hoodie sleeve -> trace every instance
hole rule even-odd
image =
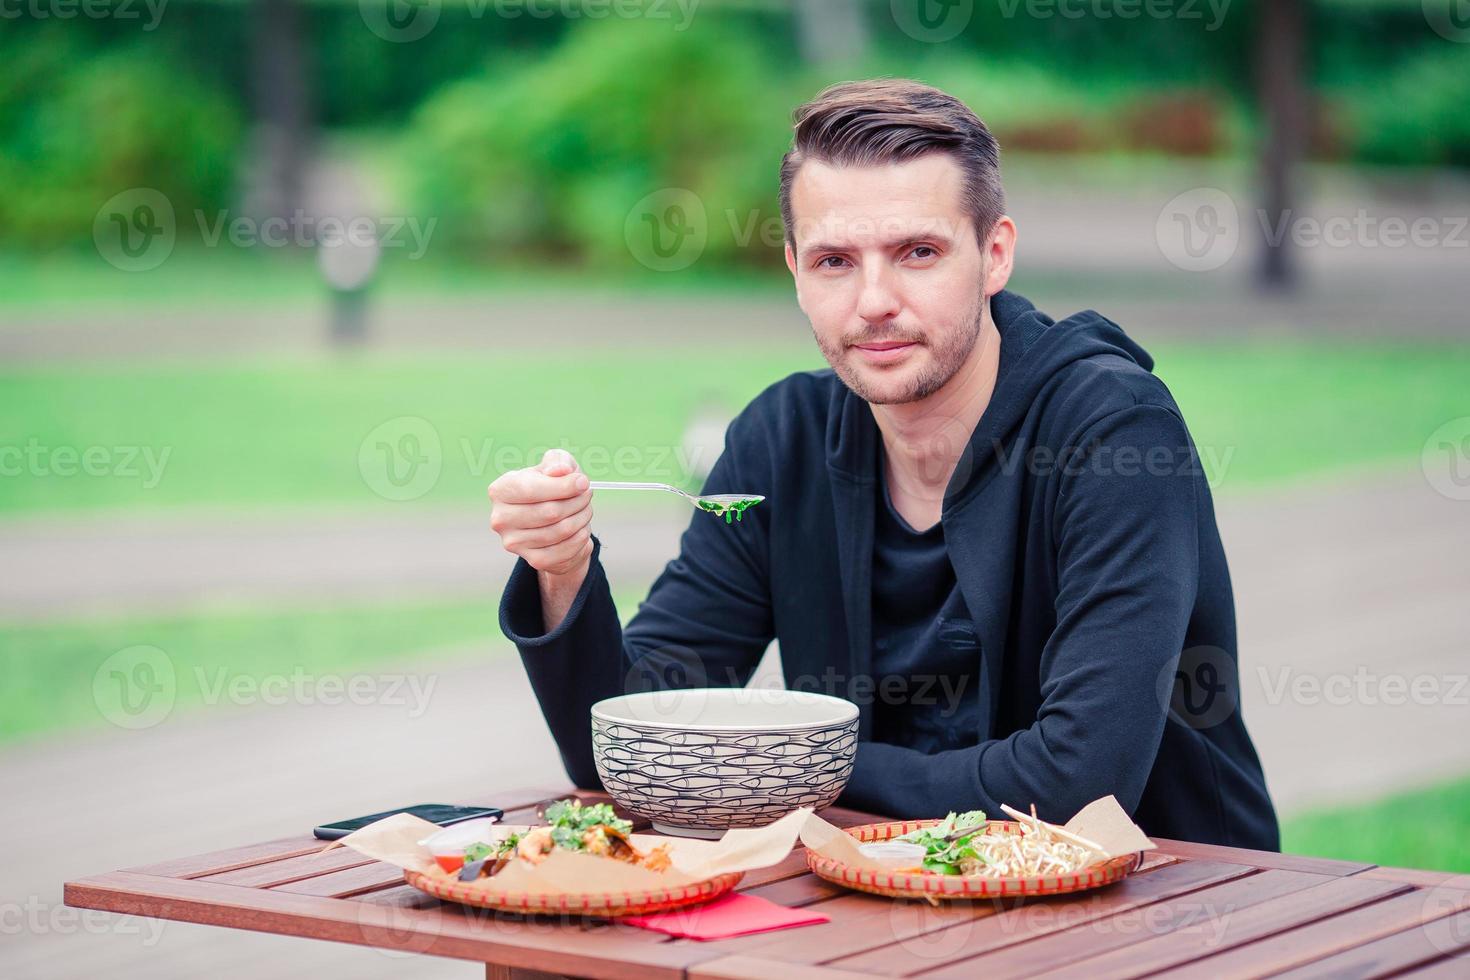
[[[591,752],[590,708],[598,700],[636,691],[745,685],[774,636],[768,573],[769,506],[763,502],[734,522],[696,511],[681,539],[679,555],[668,564],[627,626],[621,626],[601,558],[601,541],[595,540],[590,569],[564,620],[550,632],[544,631],[537,575],[523,559],[516,562],[502,599],[500,617],[502,631],[518,648],[534,692],[573,783],[582,788],[601,788]],[[758,463],[766,458],[754,423],[743,414],[727,431],[725,449],[706,481],[704,493],[769,493],[768,473]]]
[[[929,755],[880,743],[860,743],[854,773],[843,797],[844,804],[906,818],[976,808],[995,814],[1003,802],[1022,809],[1034,802],[1044,818],[1063,822],[1089,802],[1111,793],[1130,814],[1139,802],[1162,740],[1167,704],[1163,697],[1181,653],[1198,582],[1197,491],[1193,448],[1181,419],[1166,407],[1139,404],[1105,416],[1072,442],[1089,454],[1057,475],[1054,522],[1058,584],[1055,627],[1042,654],[1041,705],[1036,722],[1027,729],[972,747]]]

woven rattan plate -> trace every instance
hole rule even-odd
[[[1076,873],[1012,878],[949,875],[933,873],[907,873],[861,870],[809,850],[807,854],[808,866],[813,873],[826,880],[856,890],[892,897],[923,898],[929,901],[1054,895],[1096,888],[1118,881],[1134,871],[1141,862],[1141,853],[1132,853],[1109,859]],[[938,819],[870,824],[847,828],[845,832],[864,843],[888,840],[916,829],[936,825]],[[988,827],[1016,830],[1019,825],[1008,821],[988,821]]]
[[[571,896],[508,892],[494,892],[444,873],[405,870],[405,878],[408,884],[440,899],[470,906],[527,914],[564,914],[611,917],[659,912],[705,903],[731,891],[744,875],[738,872],[724,874],[689,884],[643,891],[603,893]]]

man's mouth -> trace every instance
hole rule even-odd
[[[853,345],[863,358],[870,363],[881,364],[894,363],[906,357],[911,350],[919,346],[917,341],[907,341],[889,340],[857,344]]]

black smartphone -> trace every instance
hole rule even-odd
[[[482,817],[503,817],[503,810],[491,807],[476,807],[439,804],[422,804],[326,824],[314,828],[313,833],[316,838],[330,841],[342,838],[379,820],[400,813],[408,813],[443,827]]]

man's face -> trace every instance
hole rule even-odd
[[[947,153],[931,153],[905,163],[870,167],[835,167],[815,160],[802,164],[791,190],[795,248],[787,247],[787,262],[795,278],[799,304],[809,318],[818,345],[840,379],[860,397],[872,404],[896,404],[920,400],[940,389],[959,370],[973,350],[982,324],[985,264],[963,197],[964,173]]]

